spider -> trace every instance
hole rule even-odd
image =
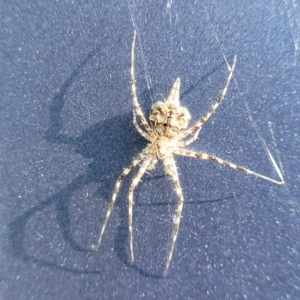
[[[284,184],[282,176],[280,182],[243,167],[209,154],[192,151],[184,148],[196,140],[203,124],[208,120],[223,100],[226,94],[236,63],[237,58],[234,56],[233,64],[229,67],[229,74],[222,92],[217,100],[206,114],[190,128],[187,129],[191,116],[188,110],[180,105],[180,78],[178,77],[175,81],[169,95],[165,101],[157,101],[151,108],[149,122],[146,119],[139,104],[136,91],[134,65],[134,59],[136,34],[135,30],[133,38],[131,54],[131,67],[130,71],[133,102],[134,109],[133,114],[133,123],[136,129],[143,137],[149,141],[148,145],[135,157],[131,163],[118,177],[100,234],[96,244],[92,245],[92,249],[96,250],[98,249],[117,196],[123,178],[135,167],[139,164],[139,169],[132,182],[129,188],[128,205],[128,221],[131,264],[134,260],[132,223],[133,199],[133,192],[145,172],[154,168],[158,160],[162,160],[167,174],[172,178],[179,201],[176,215],[174,217],[174,223],[173,236],[170,249],[167,258],[164,272],[164,276],[166,276],[171,262],[178,233],[184,200],[173,154],[203,159],[210,160],[229,167],[272,182],[278,184]],[[145,130],[142,129],[135,119],[137,114]]]

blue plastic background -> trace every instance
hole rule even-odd
[[[233,0],[229,1],[54,1],[2,1],[0,5],[1,17],[1,157],[0,239],[1,243],[0,298],[6,300],[25,299],[295,299],[300,297],[299,175],[300,1]],[[145,145],[145,141],[135,131],[132,124],[132,103],[129,80],[130,54],[134,22],[139,32],[136,51],[136,72],[139,100],[147,115],[153,101],[166,97],[176,77],[181,77],[181,103],[191,111],[194,122],[209,109],[221,91],[228,73],[224,56],[231,62],[235,53],[239,59],[225,100],[201,131],[199,139],[189,148],[219,156],[276,179],[277,175],[268,158],[259,137],[263,138],[282,171],[287,185],[280,186],[210,162],[176,156],[185,202],[179,235],[168,276],[163,279],[162,274],[170,243],[177,200],[172,183],[159,164],[156,170],[145,176],[135,192],[134,233],[135,264],[129,265],[127,222],[127,194],[131,176],[125,179],[98,253],[89,251],[89,247],[96,239],[104,218],[116,178],[120,172]]]

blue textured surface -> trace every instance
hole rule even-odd
[[[285,176],[286,186],[280,186],[210,162],[176,157],[185,201],[181,225],[171,267],[166,278],[161,277],[171,239],[172,221],[177,201],[172,183],[164,174],[161,166],[145,177],[135,191],[134,232],[135,264],[129,265],[127,222],[127,194],[131,176],[125,179],[99,251],[91,252],[88,247],[97,239],[117,175],[145,145],[145,141],[135,131],[132,124],[132,104],[129,79],[130,57],[133,25],[127,1],[1,1],[1,125],[0,298],[5,300],[24,299],[290,299],[300,298],[299,137],[300,93],[300,4],[296,1],[225,1],[153,1],[153,5],[145,5],[145,1],[130,2],[131,12],[139,32],[136,54],[136,70],[139,99],[147,114],[153,101],[166,97],[176,77],[182,77],[181,103],[190,109],[194,122],[209,109],[223,87],[228,72],[223,55],[231,62],[234,54],[238,57],[236,70],[225,100],[201,131],[200,138],[190,148],[219,156],[276,179],[277,175],[268,159],[258,136],[262,136]],[[146,75],[151,79],[151,91],[147,87]]]

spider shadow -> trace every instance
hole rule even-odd
[[[130,115],[125,115],[120,117],[101,122],[84,131],[79,137],[70,137],[59,135],[56,139],[52,137],[52,141],[71,146],[75,152],[80,154],[85,157],[91,159],[87,171],[74,178],[70,183],[53,195],[49,197],[24,213],[9,224],[9,237],[13,255],[27,262],[32,262],[41,266],[47,266],[77,273],[93,273],[97,275],[98,271],[80,270],[73,268],[63,267],[58,264],[27,254],[24,244],[25,228],[30,219],[36,214],[45,211],[50,205],[54,205],[56,212],[56,219],[63,236],[64,240],[74,251],[83,252],[90,252],[90,247],[80,245],[75,239],[71,230],[71,215],[69,209],[73,194],[91,183],[95,183],[102,187],[96,192],[108,201],[110,200],[112,185],[116,179],[114,174],[118,174],[124,165],[124,161],[129,163],[132,159],[133,155],[141,151],[146,142],[133,130],[131,125],[132,121]],[[126,202],[122,201],[117,201],[116,206],[126,211]],[[123,147],[131,150],[125,152]]]
[[[220,64],[216,66],[208,73],[207,73],[198,79],[195,83],[191,83],[189,87],[184,90],[180,95],[180,99],[182,99],[189,94],[193,92],[193,90],[197,88],[200,84],[220,69],[224,64],[225,63],[220,63]]]
[[[24,245],[26,225],[33,216],[46,210],[50,205],[54,205],[56,212],[56,219],[63,236],[65,242],[75,251],[89,253],[90,247],[80,245],[74,237],[71,231],[71,225],[70,204],[73,193],[94,182],[102,186],[99,192],[109,201],[111,190],[111,184],[115,179],[115,175],[119,173],[124,164],[131,162],[133,156],[140,152],[145,147],[146,142],[135,130],[132,124],[132,114],[126,114],[100,122],[83,131],[79,136],[70,136],[61,133],[63,128],[63,123],[62,112],[66,99],[65,95],[81,72],[87,62],[91,60],[99,51],[99,46],[87,56],[70,75],[59,91],[53,98],[49,107],[50,124],[45,134],[45,139],[49,142],[56,144],[65,145],[77,153],[91,161],[86,171],[73,179],[74,180],[56,193],[25,212],[14,220],[9,225],[9,239],[13,256],[27,262],[35,263],[40,266],[46,266],[75,273],[86,274],[99,274],[98,270],[85,270],[66,267],[59,264],[31,254],[28,254]]]
[[[109,119],[98,123],[85,130],[78,136],[70,136],[62,134],[63,122],[62,111],[65,104],[67,91],[72,86],[86,64],[99,52],[100,48],[98,47],[86,57],[70,75],[57,94],[53,97],[49,109],[50,123],[44,137],[47,141],[55,144],[66,145],[79,154],[91,161],[86,171],[73,179],[70,183],[56,193],[25,212],[9,224],[9,237],[12,253],[17,258],[40,266],[44,266],[79,274],[100,274],[101,272],[97,270],[83,269],[68,267],[28,253],[24,245],[26,224],[38,213],[45,211],[51,205],[55,206],[57,222],[65,240],[72,250],[89,254],[90,247],[80,245],[73,236],[71,229],[70,203],[73,194],[87,185],[93,183],[101,185],[99,191],[109,202],[112,189],[112,185],[120,171],[127,163],[131,162],[133,156],[140,152],[147,142],[135,131],[132,122],[132,115],[128,114]],[[115,205],[119,207],[121,222],[115,240],[115,250],[120,260],[144,276],[160,278],[160,276],[148,273],[129,262],[129,257],[124,250],[128,243],[127,210],[125,201],[119,201],[124,195],[120,195]],[[150,98],[151,91],[144,90],[139,97],[142,103],[151,103]],[[195,85],[191,85],[181,96],[184,96],[191,92],[201,81],[201,78]],[[170,205],[170,203],[162,203],[154,205]],[[146,106],[146,112],[150,111],[150,107]],[[149,176],[146,180],[155,179]]]

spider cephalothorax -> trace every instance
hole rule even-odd
[[[138,132],[149,141],[148,145],[144,149],[118,177],[104,222],[97,243],[93,245],[93,249],[98,249],[117,195],[123,178],[136,166],[140,165],[138,172],[134,177],[129,188],[128,205],[128,221],[130,245],[131,261],[134,261],[133,248],[132,215],[133,215],[133,192],[135,188],[145,172],[154,168],[159,158],[162,159],[167,174],[171,176],[175,186],[175,190],[178,197],[178,207],[175,215],[173,219],[174,223],[173,237],[166,264],[164,273],[166,276],[171,261],[178,233],[184,199],[182,193],[176,166],[174,158],[174,154],[198,158],[205,160],[209,160],[233,168],[278,184],[283,184],[284,180],[274,160],[269,153],[270,157],[281,180],[277,181],[273,179],[252,171],[246,168],[206,153],[196,152],[184,148],[195,141],[202,126],[209,118],[220,104],[224,98],[231,79],[236,62],[236,55],[232,66],[228,66],[229,70],[229,74],[224,88],[218,99],[208,112],[197,122],[189,128],[187,127],[191,117],[187,109],[181,106],[179,101],[180,83],[180,78],[176,79],[168,97],[165,102],[157,102],[152,106],[150,116],[150,126],[141,109],[137,98],[134,74],[134,51],[136,32],[135,32],[132,45],[131,60],[131,81],[134,111],[133,123]],[[137,122],[135,115],[138,115],[145,130],[143,130]]]

